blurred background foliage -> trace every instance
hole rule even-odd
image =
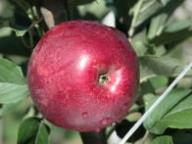
[[[42,144],[46,143],[55,144],[61,143],[66,144],[82,144],[80,137],[77,132],[61,129],[52,125],[41,117],[30,98],[26,82],[26,78],[27,64],[32,51],[38,41],[41,37],[50,27],[63,21],[78,19],[95,20],[110,26],[115,27],[127,35],[128,39],[132,44],[140,60],[140,89],[138,93],[138,99],[132,107],[128,116],[120,123],[112,126],[106,129],[109,144],[116,144],[157,98],[173,80],[188,62],[192,61],[192,1],[190,0],[70,0],[66,1],[58,0],[0,0],[0,109],[0,113],[1,117],[0,124],[2,136],[0,144],[12,144],[16,143],[21,144]],[[172,92],[152,114],[139,129],[130,140],[129,143],[140,144],[191,144],[192,138],[192,71],[187,76],[178,83],[176,88]]]

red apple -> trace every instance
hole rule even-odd
[[[37,107],[44,117],[56,125],[67,129],[71,129],[81,131],[97,131],[113,123],[121,120],[127,113],[131,104],[135,97],[137,90],[139,74],[138,65],[138,60],[136,55],[124,34],[113,28],[105,26],[96,22],[78,20],[78,21],[65,22],[56,26],[45,34],[34,49],[29,65],[28,74],[28,82],[32,97]]]

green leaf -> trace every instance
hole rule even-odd
[[[90,3],[85,5],[82,5],[78,6],[79,13],[82,17],[86,17],[86,18],[98,20],[98,19],[102,19],[109,11],[109,10],[106,6],[104,0],[97,0],[97,2]],[[99,12],[98,10],[99,8]]]
[[[23,75],[20,67],[10,61],[6,60],[7,59],[0,58],[0,104],[16,103],[17,102],[28,96],[29,94],[28,86],[27,86]]]
[[[145,108],[145,110],[146,112],[148,108],[149,109],[150,106],[154,103],[157,98],[154,94],[150,93],[148,93],[143,96]]]
[[[185,29],[183,30],[171,33],[167,32],[162,33],[161,35],[155,38],[150,42],[156,45],[156,46],[168,44],[173,44],[173,46],[171,47],[173,47],[184,41],[190,37],[192,36],[192,31],[188,30],[189,29]]]
[[[13,30],[8,27],[2,27],[0,30],[0,38],[8,36],[10,36],[12,32],[12,31]]]
[[[163,131],[166,128],[184,129],[191,129],[192,127],[192,122],[191,124],[192,116],[192,94],[191,94],[189,95],[181,101],[168,113],[156,124],[155,128],[157,129],[161,128],[161,125],[165,126],[164,127]]]
[[[152,141],[152,143],[150,144],[174,144],[171,136],[160,136],[156,138]]]
[[[137,56],[144,56],[147,51],[148,48],[146,44],[146,29],[143,30],[143,31],[135,35],[134,36],[131,40],[131,44],[132,44],[134,49],[137,54]]]
[[[20,37],[24,36],[24,35],[27,31],[27,29],[25,29],[21,30],[9,27],[4,27],[0,29],[0,37],[5,36],[9,36],[13,31],[16,35],[16,36]]]
[[[134,26],[135,27],[139,26],[140,25],[148,20],[152,17],[157,15],[160,14],[164,13],[170,15],[174,12],[175,9],[183,3],[183,0],[164,0],[163,2],[159,0],[151,0],[149,1],[145,0],[143,4],[140,10],[139,9],[139,14],[136,22]]]
[[[0,81],[0,104],[4,104],[15,103],[19,101],[28,96],[29,96],[28,86],[27,85],[23,85],[8,83],[1,83]]]
[[[140,57],[140,68],[141,72],[140,73],[141,81],[144,81],[148,79],[157,75],[172,76],[176,76],[178,73],[182,71],[184,64],[179,60],[178,59],[166,56],[159,57],[153,56],[142,56],[144,57]]]
[[[168,16],[168,14],[164,13],[161,14],[153,18],[151,21],[148,34],[148,39],[152,39],[157,36],[160,35],[163,30],[165,26],[165,24],[164,24]]]
[[[33,144],[31,143],[35,141],[34,137],[36,137],[38,132],[41,121],[40,119],[36,118],[29,118],[25,120],[21,123],[21,124],[19,128],[18,137],[18,142],[16,143],[21,144]]]
[[[191,91],[192,90],[186,89],[176,89],[170,93],[157,107],[152,113],[149,118],[148,117],[144,123],[144,125],[146,128],[147,129],[154,133],[162,133],[162,129],[166,128],[165,127],[165,126],[161,124],[162,128],[158,127],[159,128],[154,128],[154,127],[167,113],[172,110],[174,106],[178,104],[181,100],[188,96]]]
[[[24,77],[22,73],[21,68],[12,62],[2,58],[0,58],[0,82],[14,83],[17,84],[25,84],[25,82]]]
[[[6,114],[14,116],[16,119],[21,120],[24,118],[22,117],[26,117],[34,115],[34,113],[32,112],[34,112],[32,107],[31,106],[31,101],[29,100],[23,100],[25,101],[20,101],[16,103],[4,104],[3,103],[2,109],[2,113],[3,117],[5,117],[8,115]]]
[[[187,19],[185,20],[175,21],[171,23],[170,23],[166,26],[164,31],[167,32],[171,32],[169,33],[179,31],[185,29],[191,29],[192,27],[192,19]]]
[[[148,81],[143,81],[140,86],[141,88],[140,94],[141,93],[143,95],[150,93],[154,93],[155,92],[154,88],[150,82]]]
[[[156,46],[152,45],[151,50],[153,51],[153,55],[158,57],[165,56],[165,55],[167,52],[166,47],[164,45]]]
[[[188,38],[192,36],[192,20],[190,19],[188,20],[178,21],[171,23],[165,27],[165,28],[161,35],[158,36],[151,40],[150,42],[158,46],[159,45],[163,45],[173,43],[175,45],[176,45],[182,42]]]
[[[156,0],[153,0],[149,1],[144,1],[141,8],[139,9],[139,13],[135,19],[136,19],[136,21],[134,25],[133,26],[133,27],[137,27],[138,26],[148,19],[149,18],[162,7],[162,4]],[[134,12],[138,11],[137,4],[142,0],[138,1],[133,9],[131,9],[131,13],[132,12],[136,13]]]
[[[41,123],[41,126],[40,126],[38,134],[36,139],[35,144],[48,144],[49,143],[49,139],[50,129],[45,123]]]
[[[161,88],[167,86],[168,82],[168,78],[164,76],[157,76],[153,78],[152,78],[149,80],[154,88],[155,89]]]
[[[29,118],[25,120],[21,123],[21,124],[19,128],[18,137],[18,142],[16,143],[21,144],[48,144],[48,137],[50,133],[50,131],[49,127],[45,124],[38,118]]]
[[[0,6],[1,4],[1,8],[0,17],[6,19],[13,17],[14,13],[14,6],[12,5],[11,4],[8,0],[5,0],[1,1],[1,2]]]
[[[190,53],[190,49],[189,51],[185,50],[187,49],[180,46],[176,47],[175,47],[169,50],[169,52],[165,55],[167,56],[176,58],[181,60],[182,61],[187,61],[189,56],[190,57],[191,57]],[[187,54],[183,54],[186,53],[190,55],[188,56],[185,55]]]
[[[0,110],[0,117],[2,117],[3,113],[3,109],[1,105]]]
[[[142,114],[139,112],[133,112],[129,114],[126,119],[130,122],[135,122],[139,120],[141,118]]]
[[[164,5],[165,5],[171,0],[158,0]]]

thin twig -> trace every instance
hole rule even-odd
[[[129,36],[132,37],[134,33],[135,29],[135,24],[136,26],[137,19],[140,13],[141,8],[145,0],[140,0],[136,6],[135,9],[132,22],[131,21],[131,26],[129,32]]]
[[[126,142],[135,132],[142,124],[150,115],[155,109],[168,95],[177,84],[187,73],[192,67],[192,61],[190,64],[185,67],[187,68],[184,68],[184,69],[175,79],[164,92],[154,103],[143,115],[133,126],[127,133],[124,137],[120,142],[119,144],[125,144]]]
[[[31,23],[31,24],[27,29],[27,31],[31,30],[31,29],[41,22],[43,19],[43,17],[40,17],[39,19]]]
[[[30,39],[30,43],[28,44],[24,38],[25,37],[21,37],[22,42],[26,48],[30,48],[31,49],[32,48],[34,44],[33,45],[33,40],[32,29],[43,20],[43,17],[41,17],[41,18],[31,23],[31,25],[27,28],[26,32],[30,33],[29,34]]]

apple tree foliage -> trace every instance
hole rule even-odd
[[[44,32],[48,31],[48,26],[50,13],[55,16],[55,24],[72,19],[79,19],[96,20],[102,22],[105,17],[110,13],[114,14],[115,22],[114,20],[115,27],[125,33],[132,44],[137,54],[140,61],[140,86],[137,99],[130,110],[130,112],[121,123],[116,124],[109,127],[104,131],[105,144],[107,139],[111,139],[111,134],[116,132],[116,138],[121,139],[130,128],[163,92],[188,62],[192,61],[192,43],[191,39],[192,35],[192,18],[190,14],[191,10],[182,9],[185,5],[190,4],[190,0],[71,0],[65,1],[59,0],[55,1],[47,0],[1,0],[0,3],[0,116],[0,127],[3,126],[2,131],[2,136],[3,144],[10,144],[14,143],[23,144],[37,144],[60,143],[65,140],[78,135],[74,132],[59,129],[44,120],[32,103],[26,81],[26,73],[28,60],[33,48]],[[151,115],[130,139],[128,143],[147,144],[191,144],[192,140],[192,72],[190,71],[177,85],[168,96],[155,110]],[[51,10],[47,13],[47,17],[43,16],[42,7]],[[109,144],[113,142],[109,140]]]

